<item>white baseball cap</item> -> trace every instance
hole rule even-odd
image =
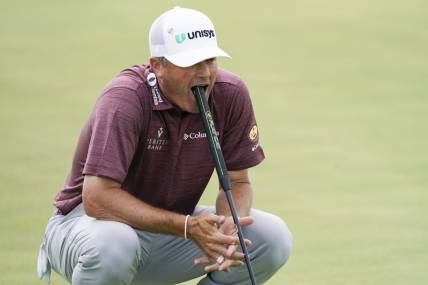
[[[214,25],[208,17],[200,12],[195,10],[185,8],[175,7],[159,16],[152,25],[149,32],[149,39],[150,53],[151,57],[164,57],[175,65],[181,67],[187,67],[208,59],[221,56],[226,57],[230,57],[228,54],[218,47]]]

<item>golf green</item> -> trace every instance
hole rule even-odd
[[[162,1],[24,1],[5,1],[0,8],[0,157],[0,285],[43,284],[36,276],[36,257],[46,222],[53,211],[52,200],[66,178],[79,131],[103,86],[124,67],[147,62],[148,54],[147,34],[151,23],[160,13],[176,5],[198,9],[209,15],[215,24],[220,45],[233,59],[219,59],[219,65],[240,75],[249,87],[258,121],[262,143],[267,159],[250,172],[255,191],[254,207],[275,213],[285,219],[294,235],[294,248],[289,262],[266,284],[275,285],[362,285],[426,285],[428,278],[428,154],[428,80],[428,2],[420,0],[398,1],[338,1]],[[218,184],[214,177],[202,199],[203,204],[213,204]],[[67,284],[56,273],[51,284]]]

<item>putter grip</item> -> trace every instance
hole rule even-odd
[[[199,110],[201,114],[205,131],[208,139],[210,148],[218,176],[220,184],[224,191],[231,190],[231,186],[229,177],[228,173],[222,153],[220,144],[217,135],[212,115],[209,108],[207,101],[205,97],[205,89],[200,86],[192,87],[192,91],[196,98]]]

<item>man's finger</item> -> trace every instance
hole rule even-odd
[[[239,240],[238,236],[234,236],[223,234],[219,232],[217,236],[218,240],[216,241],[220,244],[227,245],[237,245],[239,244]]]
[[[253,217],[249,216],[245,216],[247,217],[243,217],[239,218],[239,222],[242,227],[244,227],[252,224],[254,221]]]
[[[210,263],[210,261],[206,256],[202,256],[204,257],[197,258],[194,260],[194,264],[197,265]]]
[[[238,267],[243,265],[245,263],[241,261],[237,261],[227,260],[219,266],[218,270],[223,271],[229,271],[229,268],[234,267]]]
[[[208,273],[208,272],[220,270],[221,271],[230,271],[228,270],[232,267],[238,267],[243,265],[244,263],[243,261],[239,260],[226,259],[223,263],[219,264],[216,262],[210,264],[206,266],[205,265],[204,271]],[[205,259],[201,258],[199,259],[204,261],[204,263],[208,263],[209,262],[207,258]],[[198,263],[201,264],[203,263]]]
[[[226,218],[227,217],[220,215],[210,214],[203,217],[209,222],[209,223],[214,224],[220,225],[224,223]]]
[[[245,256],[242,252],[235,252],[229,259],[233,260],[237,260],[240,261],[244,260]]]
[[[249,247],[253,245],[252,241],[248,239],[244,239],[245,244],[248,248]],[[240,242],[238,237],[236,243],[232,244],[235,245],[239,245],[240,247]]]
[[[250,247],[251,245],[252,247],[252,241],[248,239],[244,239],[246,246]]]
[[[208,273],[209,272],[213,271],[217,271],[220,265],[216,263],[212,263],[214,264],[211,264],[207,266],[205,266],[204,271]]]
[[[236,245],[230,245],[227,250],[226,255],[226,257],[231,257],[235,251],[236,251],[237,247]]]

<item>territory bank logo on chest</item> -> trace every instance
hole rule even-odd
[[[165,133],[166,133],[165,128],[163,127],[159,127],[156,132],[156,134],[154,138],[152,134],[152,136],[147,138],[146,144],[148,150],[160,151],[161,150],[166,146],[168,145],[169,141]]]

